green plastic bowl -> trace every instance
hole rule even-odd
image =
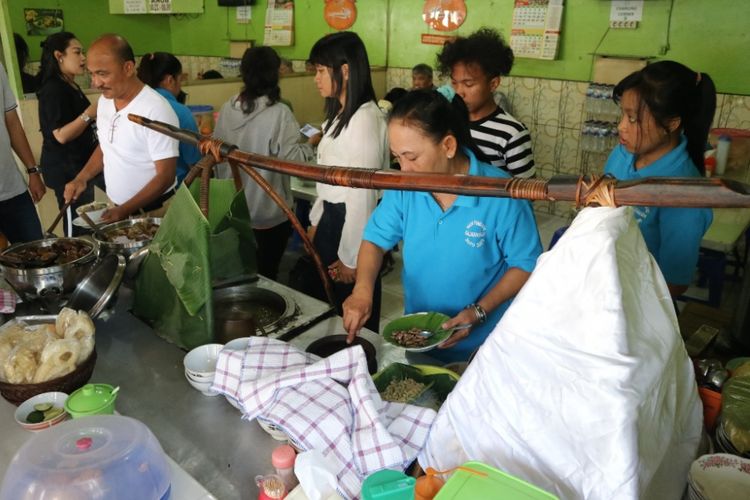
[[[114,414],[117,395],[119,389],[107,384],[87,384],[82,387],[71,394],[65,402],[64,407],[73,419],[94,415],[109,415]]]

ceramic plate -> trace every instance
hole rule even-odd
[[[450,319],[447,315],[436,312],[422,312],[408,315],[392,321],[386,325],[383,331],[383,337],[386,341],[395,346],[411,352],[425,352],[433,349],[438,345],[450,337],[452,332],[440,329],[441,325]],[[435,332],[432,336],[428,338],[426,345],[421,347],[405,347],[398,343],[393,337],[394,332],[400,330],[408,330],[412,328],[417,328],[429,330]]]
[[[108,208],[101,208],[103,209],[94,210],[86,212],[93,222],[97,224],[101,224],[102,222],[101,218],[103,214]],[[81,227],[88,228],[90,227],[86,221],[80,216],[74,219],[72,223],[76,226]]]
[[[27,430],[34,431],[46,429],[59,423],[66,419],[67,413],[64,411],[56,417],[46,421],[33,424],[27,422],[26,419],[31,412],[34,411],[34,405],[42,403],[50,403],[56,407],[63,408],[68,394],[61,392],[47,392],[32,397],[20,404],[16,410],[14,416],[17,423]]]
[[[745,498],[750,490],[750,460],[728,454],[712,454],[702,456],[692,463],[689,473],[689,482],[699,495],[703,497],[720,499]]]

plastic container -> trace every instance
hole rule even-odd
[[[107,384],[87,384],[82,387],[71,394],[65,402],[64,409],[70,414],[73,419],[95,415],[110,415],[114,413],[115,407],[115,403],[119,389]]]
[[[415,478],[406,475],[399,471],[385,469],[374,473],[368,476],[363,482],[361,492],[362,496],[362,500],[413,500],[415,497]]]
[[[721,135],[718,140],[716,150],[716,159],[717,163],[716,168],[716,175],[723,175],[725,172],[729,155],[731,144],[731,137],[727,135]]]
[[[277,447],[273,450],[271,460],[276,473],[281,479],[287,491],[293,490],[299,482],[294,473],[294,466],[296,458],[296,452],[290,445],[286,444]]]
[[[132,418],[114,415],[110,416],[97,416],[65,422],[33,436],[19,449],[7,469],[0,493],[0,500],[37,500],[54,498],[83,500],[88,499],[126,500],[134,499],[157,500],[169,498],[171,481],[169,464],[158,441],[145,425]]]
[[[706,387],[699,387],[698,389],[700,398],[703,404],[704,422],[706,429],[711,433],[715,428],[718,415],[721,411],[722,395],[721,393]]]
[[[707,156],[704,161],[705,177],[709,178],[713,176],[716,171],[716,167],[717,163],[715,156]]]
[[[287,490],[282,480],[278,475],[272,474],[268,474],[266,475],[260,475],[255,477],[255,482],[259,489],[258,500],[279,500],[284,498],[287,494]]]
[[[214,108],[210,105],[189,105],[188,107],[192,113],[198,127],[199,134],[209,135],[213,132],[214,126]]]
[[[434,498],[438,500],[458,499],[482,499],[501,498],[505,500],[549,500],[558,498],[553,495],[541,489],[526,482],[480,462],[471,461],[464,464],[457,470],[453,474]]]

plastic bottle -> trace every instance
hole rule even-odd
[[[284,485],[284,484],[280,477],[274,474],[269,474],[267,475],[260,475],[255,477],[255,482],[259,489],[258,500],[280,500],[284,498],[288,492]]]
[[[291,492],[298,483],[298,481],[294,473],[294,465],[296,457],[296,452],[290,445],[286,444],[277,447],[273,450],[271,460],[276,473],[282,480],[287,490]]]
[[[727,135],[721,135],[718,140],[717,144],[716,159],[717,163],[716,168],[716,174],[720,176],[724,174],[731,145],[731,138]]]

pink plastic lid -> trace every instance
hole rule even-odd
[[[274,449],[272,453],[272,464],[274,468],[280,469],[293,468],[296,457],[296,454],[293,448],[289,445],[281,445]]]

